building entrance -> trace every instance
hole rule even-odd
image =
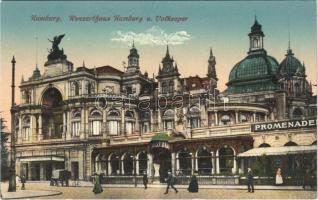
[[[161,183],[165,182],[165,180],[168,176],[168,171],[171,171],[172,166],[171,165],[171,153],[168,149],[162,148],[155,148],[154,150],[153,148],[154,163],[159,165],[159,179]],[[155,174],[157,174],[156,172]]]

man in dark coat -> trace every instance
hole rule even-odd
[[[26,178],[24,174],[21,178],[21,181],[22,185],[21,190],[25,190],[25,188]]]
[[[194,193],[198,192],[198,183],[196,175],[196,171],[192,176],[189,184],[188,191]]]
[[[174,186],[175,182],[175,178],[170,171],[168,172],[167,185],[166,192],[163,194],[168,194],[168,193],[170,186],[174,189],[177,194],[178,192],[178,191]]]
[[[253,194],[254,190],[253,177],[253,174],[251,168],[248,168],[247,182],[248,188],[248,192],[252,192]]]
[[[147,189],[148,179],[146,171],[144,171],[143,177],[143,181],[144,189]]]

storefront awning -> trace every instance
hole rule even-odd
[[[300,154],[305,153],[315,153],[317,150],[317,146],[315,145],[310,145],[306,146],[293,146],[273,147],[266,147],[254,148],[242,153],[238,154],[238,157],[255,157],[265,155],[269,156],[280,155]]]
[[[64,161],[64,157],[60,156],[52,156],[48,155],[50,156],[35,156],[21,157],[19,158],[21,162],[25,162],[38,161]]]
[[[171,137],[167,134],[169,133],[163,132],[159,133],[158,133],[152,137],[151,141],[163,141],[168,142],[166,141],[170,140]]]

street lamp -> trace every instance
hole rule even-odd
[[[10,161],[10,170],[9,185],[8,192],[16,192],[16,181],[15,158],[15,114],[17,110],[17,106],[15,104],[15,64],[16,62],[14,56],[13,57],[11,61],[12,65],[12,75],[11,96],[11,110],[10,108],[11,116],[11,134]]]

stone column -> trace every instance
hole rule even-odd
[[[217,111],[214,112],[215,118],[215,126],[218,126],[218,116]]]
[[[196,171],[197,170],[195,164],[197,163],[195,161],[196,157],[195,159],[195,154],[191,153],[191,162],[192,168],[191,172],[193,175],[194,171]]]
[[[212,160],[213,170],[213,174],[214,176],[217,172],[216,167],[216,156],[214,152],[213,155]]]
[[[18,143],[21,143],[22,141],[22,117],[20,114],[19,119],[19,124],[18,139]]]
[[[147,173],[149,177],[153,176],[152,165],[153,167],[153,157],[149,152],[147,155],[148,159],[147,166]]]
[[[80,139],[84,139],[85,137],[84,133],[85,135],[85,111],[84,106],[81,110],[81,126],[80,135]]]
[[[175,163],[176,165],[175,161],[176,163],[176,156],[174,151],[172,154],[171,152],[171,157],[172,159],[171,160],[172,164],[171,162],[172,166],[172,174],[175,174],[176,170],[175,165],[176,167]]]
[[[233,174],[237,173],[237,162],[236,157],[236,153],[234,150],[233,161],[233,165],[232,172]]]
[[[134,112],[135,118],[134,129],[134,133],[132,134],[136,133],[134,134],[138,134],[137,135],[141,133],[140,127],[139,124],[140,120],[139,122],[139,114],[136,112]]]
[[[179,172],[180,168],[179,156],[180,155],[176,154],[176,167],[175,171],[178,172]]]
[[[266,112],[264,118],[265,116],[265,122],[269,121],[268,120],[268,119]]]
[[[161,113],[160,108],[157,112],[157,116],[159,116],[157,118],[158,122],[157,120],[158,124],[158,130],[157,131],[163,130],[163,127],[161,121]]]
[[[45,170],[44,169],[44,164],[42,161],[40,164],[40,180],[44,180],[45,176],[44,175]]]
[[[253,122],[256,122],[256,113],[254,111],[253,116]]]
[[[102,130],[103,138],[106,138],[107,136],[107,113],[105,108],[102,113],[103,115],[102,126]]]
[[[32,176],[32,169],[31,171],[32,167],[32,162],[28,162],[28,163],[27,167],[28,166],[27,170],[28,176],[28,180],[31,180]]]
[[[66,112],[67,111],[63,112],[63,133],[62,136],[64,140],[66,137],[67,122],[67,116]]]
[[[29,137],[28,139],[31,143],[33,136],[34,134],[35,136],[36,130],[36,120],[34,115],[30,115],[30,133],[28,137]]]
[[[211,151],[211,162],[212,166],[211,170],[211,174],[214,174],[214,170],[215,166],[214,161],[214,153],[215,152]]]
[[[66,138],[67,140],[71,139],[72,135],[71,134],[72,129],[71,131],[71,111],[66,111],[67,122],[66,126],[67,126],[66,134]]]
[[[85,125],[84,138],[88,138],[89,134],[90,136],[90,132],[89,127],[90,129],[89,122],[89,109],[87,106],[85,109]]]
[[[205,106],[200,105],[200,111],[201,111],[200,115],[201,115],[200,117],[201,119],[199,123],[200,123],[199,126],[200,127],[204,127],[208,126],[208,121],[207,112],[205,108]]]
[[[139,175],[139,162],[138,155],[135,156],[136,163],[135,161],[136,175]]]
[[[110,176],[112,172],[111,163],[109,158],[108,160],[108,176]]]
[[[43,140],[42,125],[42,116],[40,113],[39,118],[39,124],[38,139],[39,141]]]
[[[219,151],[217,151],[216,156],[216,174],[219,174],[220,173],[219,164]]]
[[[239,115],[238,111],[235,111],[235,123],[238,124],[239,122]]]
[[[149,130],[150,128],[149,132],[153,132],[154,130],[154,119],[152,118],[154,118],[153,114],[153,110],[151,108],[150,113],[150,126]]]
[[[125,126],[125,109],[122,109],[121,114],[121,126],[120,135],[126,135]]]

